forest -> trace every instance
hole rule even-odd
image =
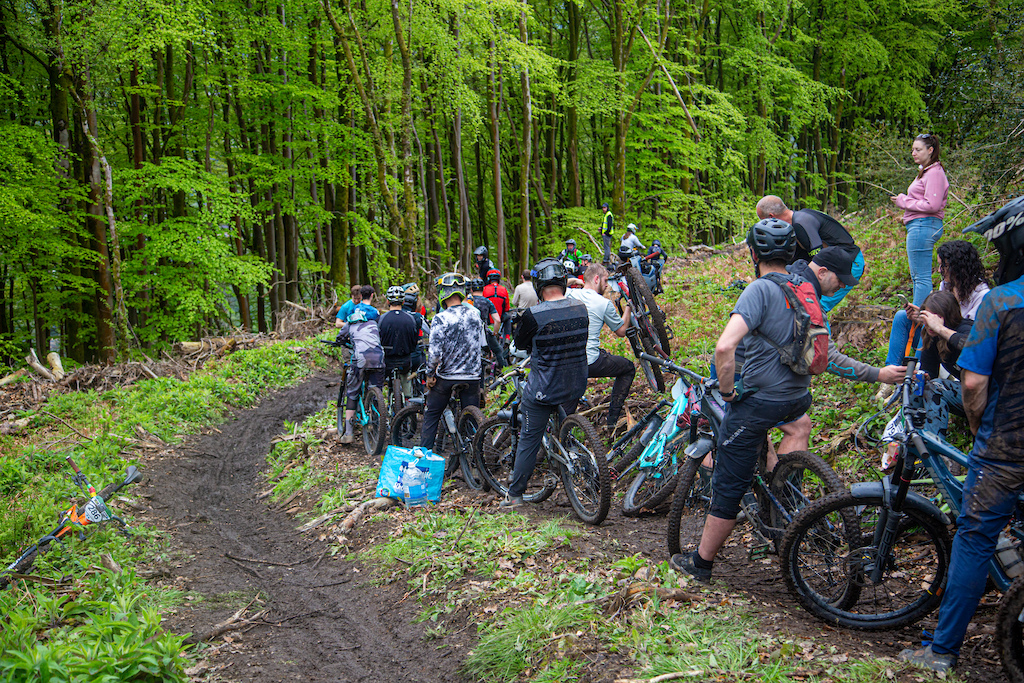
[[[1024,63],[1021,0],[731,0],[408,0],[2,0],[0,12],[0,362],[53,348],[75,362],[112,362],[144,349],[227,330],[272,331],[289,302],[325,303],[344,298],[349,284],[369,282],[381,288],[468,266],[474,248],[482,244],[513,285],[516,269],[558,249],[568,235],[597,250],[603,202],[609,202],[618,229],[633,221],[669,246],[734,240],[751,222],[757,197],[771,191],[795,205],[850,212],[885,205],[914,175],[908,152],[913,135],[927,130],[940,136],[958,210],[985,213],[987,203],[1018,191],[1024,172]]]

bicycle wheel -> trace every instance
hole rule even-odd
[[[768,488],[785,510],[767,502],[771,527],[783,530],[798,512],[812,502],[829,494],[842,492],[846,489],[841,479],[829,465],[819,456],[808,451],[796,451],[780,455]],[[774,542],[777,552],[781,546],[781,538],[776,538]]]
[[[564,420],[560,428],[558,438],[568,457],[568,466],[562,465],[561,478],[571,505],[579,518],[585,523],[592,525],[600,524],[606,517],[611,504],[611,485],[605,448],[592,424],[581,415],[571,415]]]
[[[635,441],[624,445],[630,447],[627,451],[619,457],[609,460],[609,472],[612,479],[613,483],[637,460],[642,453],[646,445],[640,441],[640,433],[635,436]]]
[[[638,354],[637,357],[642,367],[646,365],[650,367],[650,373],[653,377],[655,381],[653,387],[658,393],[663,393],[666,389],[666,385],[661,366],[650,362],[642,358]],[[648,336],[642,335],[640,338],[644,351],[649,355],[658,356],[654,343]],[[648,373],[645,369],[645,377]]]
[[[626,270],[626,277],[631,296],[634,302],[648,311],[647,319],[653,328],[652,337],[660,347],[666,357],[671,355],[669,339],[667,332],[665,315],[656,302],[655,298],[641,274],[637,269],[632,267]]]
[[[389,384],[389,391],[390,395],[388,398],[389,414],[392,418],[404,407],[404,397],[402,391],[402,380],[398,377],[394,377]]]
[[[702,464],[705,460],[685,457],[676,479],[677,483],[668,517],[667,544],[670,556],[694,548],[699,542],[707,515],[710,509],[711,495],[711,479],[713,471],[713,464],[709,467]]]
[[[489,490],[490,486],[484,478],[477,463],[473,442],[474,437],[485,419],[480,409],[474,406],[469,406],[464,411],[459,421],[458,429],[461,446],[459,450],[459,461],[464,481],[472,490]]]
[[[1024,683],[1024,625],[1019,618],[1024,608],[1024,578],[1018,578],[1004,594],[1001,601],[997,619],[995,641],[1003,666],[1004,672],[1011,683]]]
[[[369,418],[367,424],[362,426],[362,434],[364,446],[368,455],[379,455],[383,450],[388,440],[387,405],[380,387],[369,386],[365,388],[362,399],[364,411]]]
[[[507,495],[514,467],[516,439],[508,417],[496,416],[487,419],[481,424],[474,438],[473,444],[480,472],[484,479],[494,490],[502,495]],[[539,503],[548,498],[554,491],[558,481],[551,476],[546,453],[542,447],[532,476],[523,497],[526,502]]]
[[[623,502],[623,511],[626,516],[638,516],[644,511],[652,511],[670,497],[675,488],[678,471],[678,457],[687,457],[680,452],[686,440],[679,438],[664,449],[652,467],[642,467],[627,490]]]
[[[29,552],[14,564],[11,568],[0,573],[0,590],[4,590],[10,583],[13,579],[13,574],[23,574],[28,572],[32,567],[36,558],[43,549],[38,547]]]
[[[345,410],[346,400],[345,389],[346,387],[344,379],[340,382],[337,403],[337,420],[336,424],[338,437],[344,433],[345,421]]]
[[[939,605],[947,575],[951,545],[946,526],[922,511],[906,506],[888,557],[880,558],[874,541],[881,513],[886,511],[881,497],[855,497],[848,491],[827,496],[805,507],[793,520],[782,539],[780,562],[787,587],[805,609],[830,624],[865,630],[894,629],[916,622]],[[880,582],[872,583],[868,574],[876,562],[883,562],[885,568]]]
[[[422,426],[423,405],[414,403],[405,407],[396,414],[391,422],[390,435],[391,444],[399,447],[408,448],[419,446]]]

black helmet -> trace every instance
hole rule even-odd
[[[576,242],[574,238],[570,238],[565,241],[566,246],[570,246],[570,245],[574,247],[576,246]]]
[[[389,303],[402,303],[404,300],[405,292],[401,286],[393,285],[386,290],[386,298]]]
[[[661,246],[661,244],[660,239],[654,239],[652,242],[652,246],[654,245]]]
[[[995,277],[996,283],[999,285],[1014,281],[1024,274],[1024,216],[1024,194],[1011,201],[1003,207],[964,229],[962,233],[973,232],[981,234],[996,247],[1000,255]]]
[[[779,260],[789,263],[795,255],[796,245],[795,231],[792,225],[784,221],[774,218],[769,218],[758,221],[750,229],[747,236],[747,243],[753,252],[756,262]]]
[[[488,249],[484,246],[479,246],[474,252],[475,255],[480,256],[488,256]]]
[[[484,281],[480,278],[472,278],[469,282],[469,287],[471,291],[475,292],[483,290],[484,286]]]
[[[621,245],[617,253],[619,259],[623,262],[629,261],[636,251],[631,247],[627,245]]]
[[[542,299],[542,292],[545,287],[550,286],[560,286],[563,295],[567,287],[568,275],[564,265],[556,259],[552,258],[547,258],[538,262],[531,273],[533,286],[538,297]]]

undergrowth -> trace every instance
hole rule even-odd
[[[228,410],[250,406],[269,390],[291,384],[311,372],[307,354],[292,350],[310,343],[287,342],[241,351],[210,363],[188,379],[158,378],[105,392],[88,391],[53,394],[39,411],[17,415],[31,418],[28,435],[0,438],[0,492],[7,503],[0,511],[0,554],[5,565],[54,525],[58,512],[82,494],[72,482],[65,457],[72,456],[98,490],[123,475],[126,466],[137,462],[130,448],[146,432],[172,443],[203,426],[218,422]],[[132,526],[130,539],[109,529],[89,529],[84,541],[73,537],[38,558],[32,570],[35,580],[19,581],[0,595],[0,670],[5,680],[76,681],[185,681],[182,638],[162,630],[159,610],[180,597],[173,591],[151,587],[135,575],[134,566],[167,552],[167,539],[160,531],[134,523],[115,499],[111,507]],[[102,554],[108,555],[124,569],[120,574],[100,568]],[[122,496],[131,499],[132,489],[125,489]]]

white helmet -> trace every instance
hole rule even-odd
[[[637,231],[637,226],[633,223],[629,223],[626,228],[627,232],[631,232],[635,234]]]

